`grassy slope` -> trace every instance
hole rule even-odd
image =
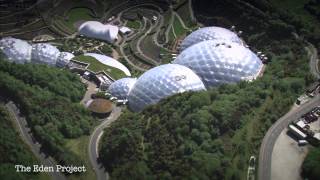
[[[65,21],[66,24],[68,28],[73,29],[71,30],[76,30],[74,26],[74,22],[75,23],[80,20],[85,20],[85,21],[94,19],[92,18],[90,10],[86,8],[74,8],[69,11],[67,15],[68,16],[68,20]]]
[[[86,172],[81,174],[81,176],[72,175],[68,177],[70,178],[68,179],[74,180],[78,180],[96,179],[96,177],[95,173],[91,167],[90,160],[89,162],[88,155],[88,150],[89,136],[83,136],[76,139],[69,139],[66,143],[66,147],[77,155],[86,163],[85,166],[87,171]]]
[[[87,56],[81,56],[83,55],[75,57],[75,61],[76,60],[83,62],[91,64],[90,65],[88,68],[93,71],[95,72],[104,71],[114,78],[116,79],[120,79],[121,78],[126,77],[126,76],[122,71],[112,67],[106,65],[96,60],[95,58]]]
[[[176,36],[179,37],[185,35],[187,31],[182,25],[180,21],[176,16],[174,19],[173,26]]]

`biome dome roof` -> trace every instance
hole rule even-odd
[[[140,76],[130,92],[128,97],[129,107],[132,111],[139,111],[143,110],[146,106],[158,103],[162,99],[175,94],[180,93],[187,91],[198,91],[206,89],[200,78],[191,70],[187,67],[176,64],[166,64],[151,69],[146,72]]]
[[[227,29],[219,27],[211,26],[213,27],[205,27],[200,29],[193,32],[184,39],[181,44],[180,48],[180,52],[193,45],[199,43],[203,41],[210,40],[222,40],[226,42],[232,42],[240,44],[242,44],[242,40],[233,32]]]
[[[71,59],[75,57],[72,53],[66,52],[61,52],[58,57],[57,59],[56,66],[59,67],[63,67],[67,65],[69,63]]]
[[[31,60],[33,63],[46,64],[51,66],[55,66],[57,61],[58,56],[60,55],[60,51],[54,46],[51,45],[47,43],[40,43],[36,44],[33,44],[32,47],[32,53]]]
[[[251,80],[255,79],[260,72],[263,65],[260,59],[249,49],[243,46],[236,43],[225,42],[214,40],[209,40],[194,45],[188,48],[181,53],[172,63],[183,65],[188,67],[194,71],[203,81],[207,88],[215,86],[226,83],[233,83],[238,82],[242,80]]]
[[[119,33],[119,28],[116,26],[111,25],[109,24],[105,25],[100,22],[96,21],[88,21],[82,24],[81,25],[78,30],[80,34],[84,35],[85,36],[98,39],[108,41],[106,42],[112,43],[117,39],[118,31]]]
[[[119,99],[123,99],[121,100],[127,99],[129,93],[133,87],[137,80],[136,78],[123,78],[114,82],[109,86],[108,90],[112,96],[114,96],[118,98]]]
[[[26,42],[26,41],[10,37],[5,37],[0,40],[0,48],[1,50],[8,59],[9,61],[14,62],[21,64],[26,62],[30,62],[31,58],[31,52],[32,48],[31,45]]]
[[[131,74],[127,67],[123,65],[123,64],[116,60],[112,58],[101,54],[91,53],[85,53],[84,56],[88,56],[92,57],[96,59],[100,62],[108,66],[110,66],[118,69],[124,72],[127,76],[131,76]]]

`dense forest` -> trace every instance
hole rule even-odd
[[[320,175],[320,170],[319,172],[320,166],[320,147],[315,147],[317,148],[312,148],[308,153],[308,154],[303,163],[302,168],[302,176],[306,179],[311,180],[315,180],[319,179]]]
[[[92,117],[79,102],[85,91],[85,86],[80,81],[79,77],[69,72],[57,68],[53,68],[42,65],[35,65],[31,64],[21,65],[8,62],[0,58],[0,95],[15,102],[24,116],[26,117],[28,124],[37,140],[42,144],[42,149],[57,160],[60,164],[83,164],[75,154],[69,150],[65,148],[65,141],[69,138],[76,138],[82,135],[88,135],[94,122]]]
[[[141,113],[124,112],[117,121],[113,123],[111,127],[105,130],[100,149],[100,158],[112,178],[117,179],[160,179],[245,179],[248,166],[249,157],[253,155],[257,156],[261,141],[268,128],[280,117],[288,111],[298,96],[303,93],[306,86],[315,80],[309,72],[308,64],[309,60],[304,49],[306,45],[302,40],[294,37],[292,33],[298,31],[275,11],[270,15],[266,14],[262,15],[254,9],[242,6],[238,1],[198,1],[207,3],[205,8],[217,16],[206,21],[207,25],[214,25],[227,26],[235,24],[244,32],[244,39],[253,50],[262,50],[271,60],[262,77],[251,83],[242,82],[234,85],[225,85],[198,93],[185,93],[168,98],[153,106],[146,109]],[[267,12],[273,6],[263,6],[260,11]]]
[[[19,136],[18,132],[16,131],[10,116],[3,104],[0,104],[0,130],[1,134],[0,139],[0,175],[1,179],[12,180],[18,179],[20,180],[35,179],[39,179],[38,174],[28,173],[14,173],[16,172],[14,168],[15,164],[19,164],[27,166],[31,166],[34,164],[38,164],[38,162],[29,149],[27,145],[23,143]]]

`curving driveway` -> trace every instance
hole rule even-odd
[[[98,151],[99,141],[103,134],[103,129],[110,126],[110,124],[116,120],[117,120],[121,113],[121,108],[119,107],[115,107],[109,117],[104,120],[100,125],[96,127],[92,134],[91,134],[89,143],[88,148],[89,155],[90,161],[95,172],[97,177],[97,180],[104,180],[109,179],[109,175],[108,174],[105,170],[102,164],[98,162]]]

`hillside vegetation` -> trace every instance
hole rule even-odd
[[[24,116],[26,117],[28,124],[37,140],[42,144],[42,149],[57,160],[61,164],[83,164],[82,160],[75,154],[65,147],[65,141],[71,138],[76,138],[82,135],[89,135],[94,120],[86,110],[78,103],[85,92],[85,88],[76,75],[60,69],[48,67],[44,65],[36,65],[30,64],[22,65],[12,64],[1,59],[0,60],[0,95],[15,102]]]
[[[305,44],[300,40],[295,39],[291,32],[295,32],[295,28],[280,18],[277,11],[272,11],[273,16],[263,16],[256,11],[232,1],[208,1],[202,0],[197,2],[196,13],[206,13],[207,17],[211,13],[212,17],[207,18],[196,14],[206,25],[230,26],[235,23],[245,34],[243,38],[250,45],[253,50],[262,50],[271,60],[262,77],[251,83],[242,82],[234,85],[224,85],[220,87],[210,89],[205,92],[179,94],[161,101],[158,105],[151,106],[140,113],[124,112],[117,121],[113,123],[111,127],[105,130],[100,149],[100,158],[113,179],[156,179],[245,179],[247,174],[248,162],[251,155],[257,156],[262,138],[269,127],[279,118],[288,111],[295,100],[314,79],[309,72],[307,54],[304,48]]]
[[[40,179],[38,174],[28,173],[16,173],[14,166],[18,164],[26,166],[31,166],[34,164],[38,164],[38,160],[34,157],[28,146],[21,140],[17,131],[16,131],[11,118],[4,105],[0,103],[0,162],[0,177],[3,179],[22,179],[20,180],[29,179]]]

